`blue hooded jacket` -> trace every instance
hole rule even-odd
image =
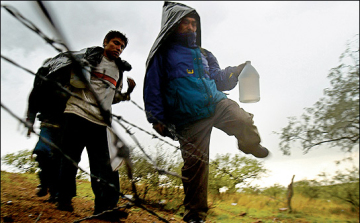
[[[240,71],[237,67],[228,67],[225,69],[221,69],[215,56],[210,52],[204,49],[200,48],[201,40],[200,18],[194,9],[179,3],[165,2],[163,9],[162,26],[160,33],[151,50],[148,58],[145,78],[144,83],[144,97],[145,109],[147,113],[147,118],[150,123],[156,123],[160,121],[166,124],[173,124],[177,127],[201,119],[209,117],[214,114],[216,104],[221,100],[226,98],[226,95],[220,91],[230,90],[236,86],[237,82],[237,77]],[[196,33],[177,34],[173,32],[183,17],[190,13],[196,13],[198,26]]]

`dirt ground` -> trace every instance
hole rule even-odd
[[[9,173],[10,182],[6,182],[1,176],[1,222],[20,222],[25,223],[29,222],[34,223],[34,222],[43,223],[76,222],[93,223],[110,222],[105,220],[94,219],[80,220],[82,219],[91,216],[94,210],[93,207],[93,201],[78,197],[73,198],[74,212],[61,211],[56,209],[55,204],[47,202],[48,196],[42,197],[37,197],[35,194],[35,188],[38,182],[29,182],[25,181],[21,174],[17,174]],[[155,216],[144,210],[137,207],[133,207],[124,211],[130,213],[126,219],[120,219],[116,222],[132,223],[152,222],[163,222]],[[147,207],[170,222],[183,222],[180,217],[168,213],[164,211],[159,210],[152,207]],[[124,205],[128,201],[120,201],[119,206]]]

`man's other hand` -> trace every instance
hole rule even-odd
[[[155,123],[154,122],[153,127],[161,136],[165,136],[164,131],[165,133],[165,128],[166,128],[163,124],[159,123]]]
[[[128,89],[126,93],[129,94],[132,92],[136,85],[135,81],[131,78],[128,77],[127,80],[128,85]]]
[[[33,126],[29,127],[28,126],[27,137],[30,137],[30,135],[33,131]]]

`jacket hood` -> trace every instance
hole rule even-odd
[[[182,18],[183,18],[190,13],[194,13],[197,17],[198,25],[196,33],[196,44],[201,47],[201,31],[200,18],[196,10],[186,5],[180,3],[172,2],[165,1],[163,7],[162,13],[161,28],[160,32],[157,37],[151,49],[146,62],[146,71],[148,67],[152,58],[160,47],[169,36],[175,29],[180,22]]]

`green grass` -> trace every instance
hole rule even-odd
[[[209,196],[209,205],[210,209],[208,213],[208,221],[220,223],[235,223],[239,222],[246,223],[255,222],[259,220],[263,223],[277,222],[290,223],[294,222],[305,223],[359,223],[359,213],[353,212],[348,204],[338,202],[334,200],[316,199],[308,199],[296,193],[292,199],[292,213],[284,212],[279,211],[279,208],[283,208],[287,207],[284,198],[278,198],[274,199],[264,195],[230,194],[224,194],[219,197]],[[94,200],[94,196],[91,187],[91,183],[86,180],[77,180],[77,196],[90,200]],[[170,199],[164,209],[173,210],[180,206],[180,209],[174,215],[180,219],[180,214],[185,209],[181,206],[182,200],[182,196],[175,199]],[[24,183],[30,184],[35,188],[39,181],[36,174],[22,174]],[[1,171],[1,182],[11,185],[17,182],[12,182],[10,173]],[[155,194],[151,194],[150,198],[159,200]],[[133,208],[132,211],[137,211],[137,208]],[[231,204],[236,202],[236,206]]]
[[[91,183],[89,181],[85,180],[77,180],[77,196],[80,197],[81,197],[87,200],[94,200],[94,198],[95,198],[91,187]]]
[[[350,205],[320,199],[310,200],[300,195],[294,196],[292,200],[293,213],[281,212],[279,208],[287,207],[285,202],[281,202],[280,198],[276,199],[272,199],[263,195],[256,195],[236,194],[228,195],[224,194],[221,199],[217,198],[215,201],[211,200],[210,203],[215,202],[209,213],[208,219],[219,223],[242,222],[255,222],[260,219],[263,222],[307,222],[312,223],[319,222],[334,222],[338,223],[342,222],[357,223],[359,222],[359,213],[352,213]],[[247,214],[243,216],[239,216],[244,213]],[[232,205],[232,203],[237,203],[237,205]]]

